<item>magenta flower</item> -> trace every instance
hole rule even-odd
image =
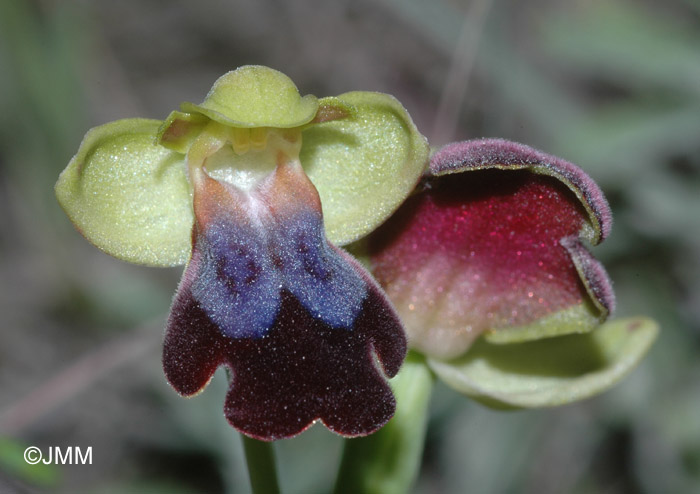
[[[591,256],[583,241],[595,245],[608,236],[613,218],[601,189],[577,166],[524,145],[499,139],[483,139],[450,144],[433,154],[421,185],[391,218],[365,240],[361,252],[370,259],[372,271],[395,306],[407,330],[410,347],[426,355],[433,371],[451,387],[495,407],[526,407],[558,405],[591,396],[610,387],[630,371],[647,351],[657,334],[654,322],[634,317],[603,324],[616,307],[612,284],[603,266]]]
[[[407,351],[404,325],[411,348],[426,355],[433,370],[454,388],[486,401],[518,406],[539,406],[577,399],[609,387],[640,360],[655,332],[644,323],[643,339],[623,337],[631,322],[599,327],[614,308],[614,296],[605,270],[588,252],[580,240],[596,244],[610,232],[610,211],[599,188],[576,166],[521,145],[499,140],[470,141],[446,146],[429,159],[427,144],[399,103],[385,94],[354,92],[331,98],[301,97],[290,79],[269,68],[248,66],[222,76],[201,105],[184,103],[163,122],[138,119],[115,122],[91,130],[56,186],[59,201],[80,232],[104,251],[127,261],[158,266],[187,265],[170,311],[164,343],[163,364],[167,379],[177,392],[188,397],[201,391],[221,364],[232,370],[224,410],[233,427],[254,438],[272,440],[296,435],[318,420],[342,436],[365,436],[385,425],[397,406],[387,379],[397,374]],[[493,358],[493,345],[531,352],[523,341],[558,340],[569,346],[569,333],[601,334],[604,349],[613,334],[617,350],[596,373],[588,369],[555,383],[554,398],[514,399],[519,384],[507,375],[510,390],[473,363],[485,352]],[[367,263],[368,269],[337,246],[347,246]],[[493,389],[479,388],[479,372]]]
[[[576,166],[523,145],[496,139],[485,139],[448,145],[433,156],[423,191],[409,199],[393,217],[371,236],[373,271],[399,310],[411,333],[413,346],[430,355],[449,358],[463,353],[483,332],[490,341],[526,340],[557,334],[586,332],[600,324],[614,310],[615,300],[610,281],[604,269],[580,242],[582,238],[596,245],[608,235],[612,223],[609,206],[597,185]],[[433,308],[419,311],[416,307]]]

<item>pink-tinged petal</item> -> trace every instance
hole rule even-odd
[[[590,254],[588,250],[581,242],[578,237],[569,237],[561,240],[561,245],[566,248],[591,298],[605,316],[608,316],[614,312],[616,303],[614,292],[612,287],[612,283],[607,272],[602,264]]]
[[[608,236],[612,225],[612,216],[608,203],[598,185],[579,167],[562,159],[522,144],[502,139],[481,139],[454,143],[443,147],[432,157],[428,174],[432,177],[472,170],[496,168],[509,170],[518,169],[527,169],[534,173],[555,177],[566,185],[578,198],[581,204],[587,211],[592,232],[587,229],[588,225],[584,225],[578,233],[595,245]]]
[[[227,365],[233,374],[225,405],[225,416],[236,429],[256,439],[271,440],[295,436],[319,419],[331,430],[348,437],[370,434],[385,424],[394,413],[395,401],[385,378],[395,376],[406,354],[406,342],[401,323],[378,285],[358,262],[326,241],[317,193],[298,164],[281,162],[275,171],[252,191],[242,191],[207,177],[195,195],[194,251],[173,303],[166,333],[163,362],[167,379],[183,396],[200,392],[219,365]]]
[[[610,226],[610,212],[600,189],[575,165],[525,146],[500,140],[480,140],[449,145],[435,154],[422,191],[409,198],[397,213],[369,238],[368,245],[373,272],[400,314],[408,333],[410,346],[436,358],[450,358],[464,353],[478,336],[484,334],[491,342],[521,341],[562,334],[589,331],[601,323],[614,308],[614,298],[608,275],[581,243],[580,237],[596,243],[608,234]]]

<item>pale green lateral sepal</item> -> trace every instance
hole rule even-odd
[[[184,156],[154,143],[161,121],[144,119],[127,119],[110,123],[91,129],[85,136],[77,153],[60,176],[55,188],[58,201],[78,230],[92,243],[110,255],[130,262],[155,266],[174,266],[187,262],[191,246],[191,230],[193,222],[191,191],[186,175]]]
[[[347,118],[353,115],[356,111],[352,105],[350,105],[336,97],[330,97],[320,98],[318,110],[313,120],[309,124],[311,125]]]
[[[262,66],[243,66],[220,77],[214,84],[204,101],[199,105],[187,102],[181,104],[182,112],[198,113],[227,126],[248,128],[257,127],[292,128],[301,126],[311,121],[316,115],[318,108],[318,99],[312,95],[301,97],[296,86],[287,76],[276,70]]]
[[[157,133],[156,138],[157,143],[164,147],[183,154],[186,154],[192,144],[210,120],[208,117],[198,113],[186,113],[178,111],[173,111],[160,126]]]
[[[428,163],[429,149],[426,138],[420,134],[403,106],[393,96],[369,92],[350,92],[336,97],[354,109],[351,115],[310,126],[303,131],[303,144],[300,158],[306,172],[320,194],[327,236],[331,242],[341,246],[367,235],[392,214],[414,189]]]
[[[617,383],[635,367],[651,346],[658,332],[657,324],[649,319],[638,317],[609,321],[590,333],[549,338],[530,342],[503,345],[491,344],[480,338],[464,356],[447,361],[430,359],[429,364],[438,377],[454,389],[494,408],[529,408],[562,405],[593,396],[608,389]]]

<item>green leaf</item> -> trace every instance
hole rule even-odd
[[[60,472],[56,465],[52,464],[46,464],[41,461],[35,464],[27,463],[24,456],[27,446],[12,439],[0,437],[0,472],[3,472],[30,484],[46,487],[55,487],[60,478]]]
[[[530,408],[561,405],[586,398],[606,390],[616,384],[634,368],[649,349],[658,332],[657,324],[649,319],[638,317],[610,321],[590,333],[557,337],[530,342],[499,345],[480,340],[462,357],[449,361],[429,360],[430,367],[449,386],[489,406],[496,408]]]
[[[559,16],[550,16],[542,22],[543,46],[555,56],[558,63],[585,76],[608,80],[633,88],[643,88],[650,85],[668,89],[677,95],[700,95],[698,80],[700,76],[700,52],[697,48],[700,41],[700,36],[692,23],[683,23],[666,14],[663,9],[652,9],[634,2],[592,2],[580,11],[576,18],[570,19]]]
[[[313,119],[318,109],[318,100],[312,94],[301,97],[295,85],[285,74],[264,66],[242,66],[223,75],[216,81],[202,104],[198,105],[187,102],[181,105],[182,112],[200,113],[222,124],[235,127],[261,127],[290,128],[302,126]]]
[[[394,212],[415,187],[427,164],[429,149],[426,139],[419,133],[407,112],[395,98],[385,94],[366,92],[352,92],[341,95],[337,99],[355,108],[353,113],[346,118],[319,123],[304,130],[300,158],[307,174],[318,190],[321,198],[327,235],[331,242],[341,245],[357,240],[373,230]]]
[[[78,230],[91,242],[110,255],[130,262],[155,266],[172,266],[185,263],[190,253],[190,237],[193,220],[191,192],[187,178],[183,155],[163,148],[154,142],[161,121],[141,119],[128,119],[114,122],[94,128],[87,133],[78,151],[60,177],[56,185],[56,194],[59,202]]]

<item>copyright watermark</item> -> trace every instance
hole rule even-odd
[[[78,446],[71,446],[64,448],[56,446],[47,448],[48,454],[44,454],[41,449],[35,446],[30,446],[24,450],[24,459],[26,463],[33,465],[37,464],[41,462],[45,464],[74,465],[92,465],[92,446],[88,447],[84,451]]]
[[[24,459],[26,463],[31,464],[36,464],[40,462],[42,458],[42,454],[39,448],[34,446],[30,446],[25,450],[24,455]]]

